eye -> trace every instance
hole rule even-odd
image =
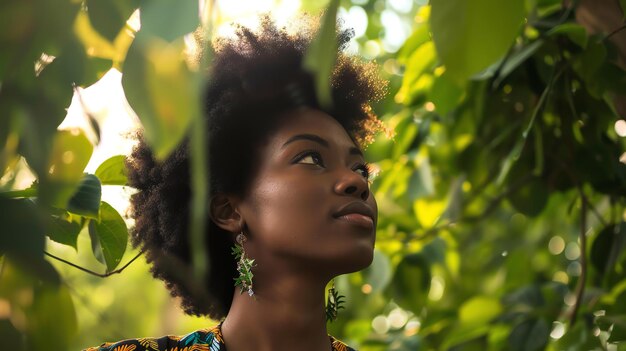
[[[356,171],[360,172],[361,174],[364,178],[369,180],[371,173],[371,167],[370,165],[366,163],[361,163],[363,164],[359,164],[353,169]]]
[[[306,151],[297,158],[297,163],[309,164],[314,165],[318,165],[322,167],[324,167],[324,163],[321,156],[318,152],[312,151]]]

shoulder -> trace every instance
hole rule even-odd
[[[342,341],[338,340],[332,336],[330,336],[331,341],[333,350],[336,351],[356,351],[356,350],[348,346],[344,343]]]
[[[148,338],[128,339],[112,343],[106,342],[99,346],[88,348],[82,351],[224,351],[224,346],[223,339],[218,326],[212,328],[204,329],[193,332],[183,336],[174,336],[170,335],[158,338]]]

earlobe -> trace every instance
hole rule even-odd
[[[211,219],[216,225],[225,230],[234,233],[240,232],[241,227],[241,216],[234,204],[234,199],[231,198],[224,194],[218,194],[210,199],[209,214]]]

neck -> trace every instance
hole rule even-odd
[[[222,325],[222,331],[226,345],[229,351],[237,351],[256,350],[260,351],[279,350],[326,351],[331,350],[330,341],[327,334],[324,307],[324,290],[326,283],[323,279],[312,278],[304,275],[295,273],[279,274],[274,273],[265,275],[259,271],[255,276],[255,297],[250,297],[245,291],[241,295],[238,286],[235,290],[232,306]]]

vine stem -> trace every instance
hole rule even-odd
[[[37,195],[37,189],[32,187],[27,189],[19,190],[11,190],[13,191],[0,192],[0,197],[9,198],[33,197]]]
[[[586,283],[587,269],[587,259],[586,254],[587,248],[586,229],[587,199],[582,188],[579,186],[579,192],[581,196],[581,209],[580,230],[579,234],[581,255],[580,253],[581,274],[577,283],[576,294],[576,301],[571,314],[570,327],[574,326],[576,321],[578,312],[582,303]]]
[[[607,40],[616,34],[625,29],[626,29],[626,24],[623,24],[623,25],[617,28],[605,36],[602,40],[602,41],[606,41]]]
[[[114,274],[119,274],[124,270],[132,263],[143,254],[143,251],[140,252],[122,267],[113,271],[105,273],[99,273],[88,269],[66,260],[52,254],[44,250],[45,255],[70,266],[89,274],[103,278],[109,277]]]

